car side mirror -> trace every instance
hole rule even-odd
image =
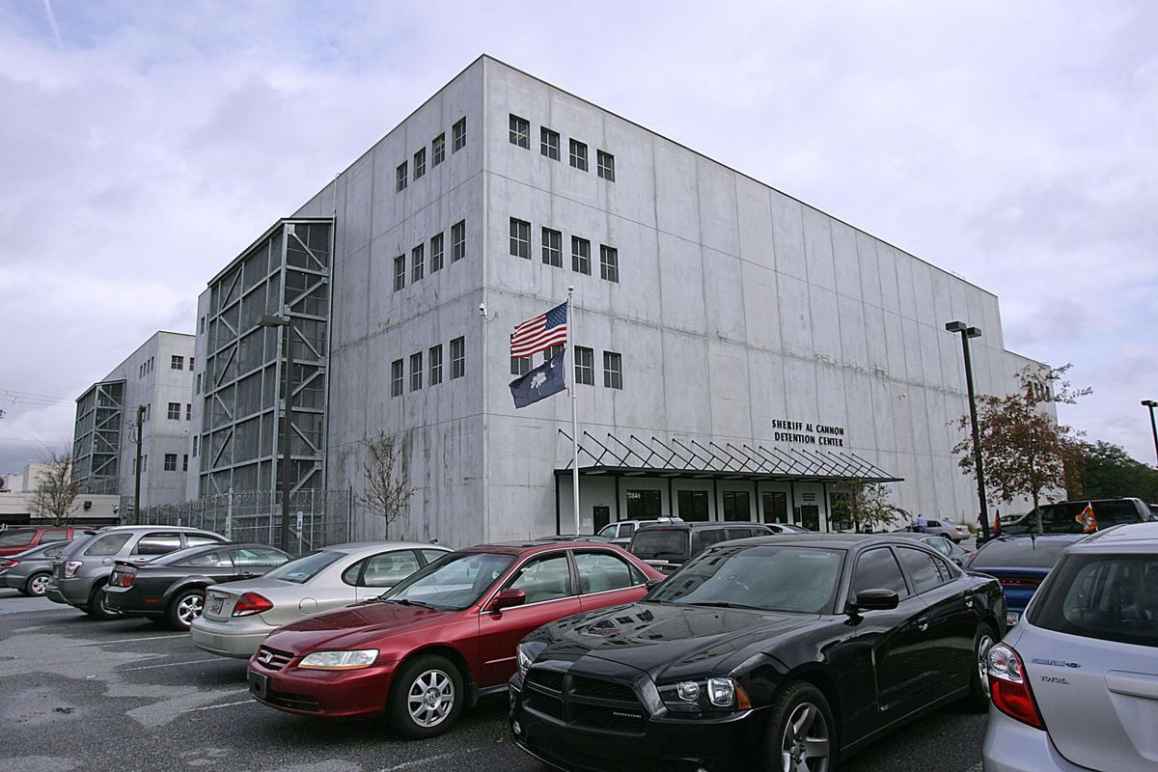
[[[649,579],[645,584],[646,589],[650,591],[662,584],[666,579],[656,579]]]
[[[489,611],[492,613],[498,613],[505,609],[520,606],[526,604],[526,594],[524,590],[508,588],[498,593],[490,604]]]
[[[854,610],[858,611],[891,610],[896,608],[899,604],[899,596],[896,591],[887,589],[868,589],[859,591],[853,604]]]

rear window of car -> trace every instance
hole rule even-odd
[[[1158,647],[1158,556],[1152,555],[1068,555],[1059,563],[1042,596],[1033,606],[1029,618],[1033,625],[1059,632],[1088,638],[1147,646]]]
[[[646,560],[653,559],[659,560],[666,559],[688,559],[688,531],[684,529],[670,529],[654,527],[640,530],[633,539],[631,545],[631,551],[639,557]]]
[[[83,552],[87,556],[110,556],[118,554],[131,537],[132,532],[119,532],[96,537],[89,547]]]
[[[1073,541],[1062,538],[1027,538],[991,541],[982,546],[969,566],[971,569],[984,571],[986,567],[997,568],[1005,567],[1014,568],[1051,568],[1062,553]]]
[[[306,555],[296,560],[291,561],[267,573],[265,577],[301,584],[306,583],[328,566],[343,557],[343,553],[325,550],[321,550]]]
[[[0,547],[8,547],[19,546],[31,543],[36,529],[26,528],[20,528],[18,529],[7,529],[0,531]]]

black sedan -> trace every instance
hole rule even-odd
[[[194,619],[202,614],[206,586],[256,577],[290,560],[290,556],[281,550],[261,544],[216,544],[180,550],[148,562],[116,561],[112,575],[105,588],[108,606],[122,614],[148,616],[167,623],[176,629],[187,630]]]
[[[510,724],[517,745],[540,760],[565,769],[750,769],[819,772],[833,769],[840,759],[906,720],[950,702],[967,699],[979,710],[986,709],[988,684],[982,669],[989,647],[1005,633],[1005,612],[1000,585],[993,578],[968,574],[919,541],[898,536],[806,535],[766,537],[723,543],[700,555],[637,603],[569,617],[534,631],[517,647],[518,670],[510,683]]]

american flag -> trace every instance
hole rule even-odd
[[[511,338],[511,357],[527,357],[558,344],[565,344],[567,339],[567,304],[563,303],[516,326]]]

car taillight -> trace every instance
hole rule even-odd
[[[75,577],[82,565],[82,561],[67,561],[64,565],[64,574],[65,578]]]
[[[118,570],[114,575],[110,583],[115,587],[130,588],[135,584],[136,574],[135,570],[129,569],[127,570]]]
[[[988,672],[991,689],[992,703],[1003,713],[1034,728],[1044,729],[1044,723],[1036,704],[1025,670],[1023,662],[1015,649],[1005,644],[997,644],[991,648],[988,657]]]
[[[246,592],[240,596],[232,612],[232,616],[246,616],[263,612],[273,608],[273,604],[266,598],[259,594],[250,592]]]

